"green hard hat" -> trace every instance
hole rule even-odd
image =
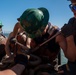
[[[33,8],[25,10],[21,16],[20,17],[20,21],[21,25],[24,29],[28,35],[29,36],[32,38],[33,38],[41,34],[46,26],[48,22],[49,18],[49,13],[47,9],[42,7],[43,8],[36,8],[38,9]],[[24,24],[22,23],[24,20],[28,22],[26,25],[22,25]]]
[[[0,26],[3,26],[1,20],[0,22]]]

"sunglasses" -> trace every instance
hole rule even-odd
[[[76,3],[75,5],[71,4],[69,6],[71,10],[76,10]]]

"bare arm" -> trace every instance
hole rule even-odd
[[[25,68],[25,66],[21,64],[17,64],[10,69],[4,70],[5,71],[0,71],[0,75],[21,75],[21,74]]]
[[[14,27],[13,32],[10,33],[6,44],[5,50],[7,55],[10,56],[11,54],[9,47],[10,42],[10,38],[15,37],[18,33],[19,32],[23,31],[23,29],[20,24],[20,22],[17,22]],[[26,39],[25,36],[24,38]]]
[[[5,50],[7,55],[10,56],[11,56],[11,54],[9,46],[10,42],[10,38],[11,38],[13,33],[11,32],[9,35],[9,36],[6,43]]]
[[[67,43],[67,47],[68,53],[67,52],[69,60],[74,61],[76,60],[76,45],[75,44],[73,35],[71,35],[66,38]]]
[[[28,63],[29,58],[28,58],[27,54],[26,56],[21,54],[17,54],[15,58],[14,57],[14,61],[16,65],[14,66],[10,69],[4,70],[5,71],[0,71],[0,75],[21,75],[21,74],[25,68]]]
[[[20,22],[17,22],[14,27],[13,32],[13,37],[15,37],[18,32],[22,32],[23,30],[22,25],[21,27]]]
[[[58,35],[56,39],[56,40],[59,44],[64,53],[65,57],[69,59],[71,61],[75,61],[76,59],[76,47],[74,41],[74,39],[72,35],[66,38],[63,37],[63,35]]]
[[[56,37],[56,42],[58,42],[65,55],[66,57],[67,53],[67,46],[66,39],[62,36],[64,35],[60,34]]]

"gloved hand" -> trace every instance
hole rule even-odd
[[[17,54],[15,58],[14,59],[15,63],[17,64],[21,64],[25,66],[27,65],[28,61],[28,57],[22,54]]]
[[[74,28],[72,24],[64,24],[64,25],[61,29],[61,33],[66,37],[67,37],[71,35],[73,35],[74,31]]]

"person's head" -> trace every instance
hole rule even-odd
[[[1,29],[3,25],[1,21],[0,22],[0,27]]]
[[[69,0],[67,0],[72,2],[70,3],[76,3],[76,0]]]
[[[72,2],[71,3],[69,6],[72,11],[73,12],[75,17],[76,17],[76,0],[68,0]]]
[[[42,7],[43,8],[31,8],[24,11],[22,15],[21,15],[19,20],[20,20],[21,25],[24,29],[28,36],[32,38],[36,37],[42,33],[48,23],[49,17],[49,13],[47,9]]]

